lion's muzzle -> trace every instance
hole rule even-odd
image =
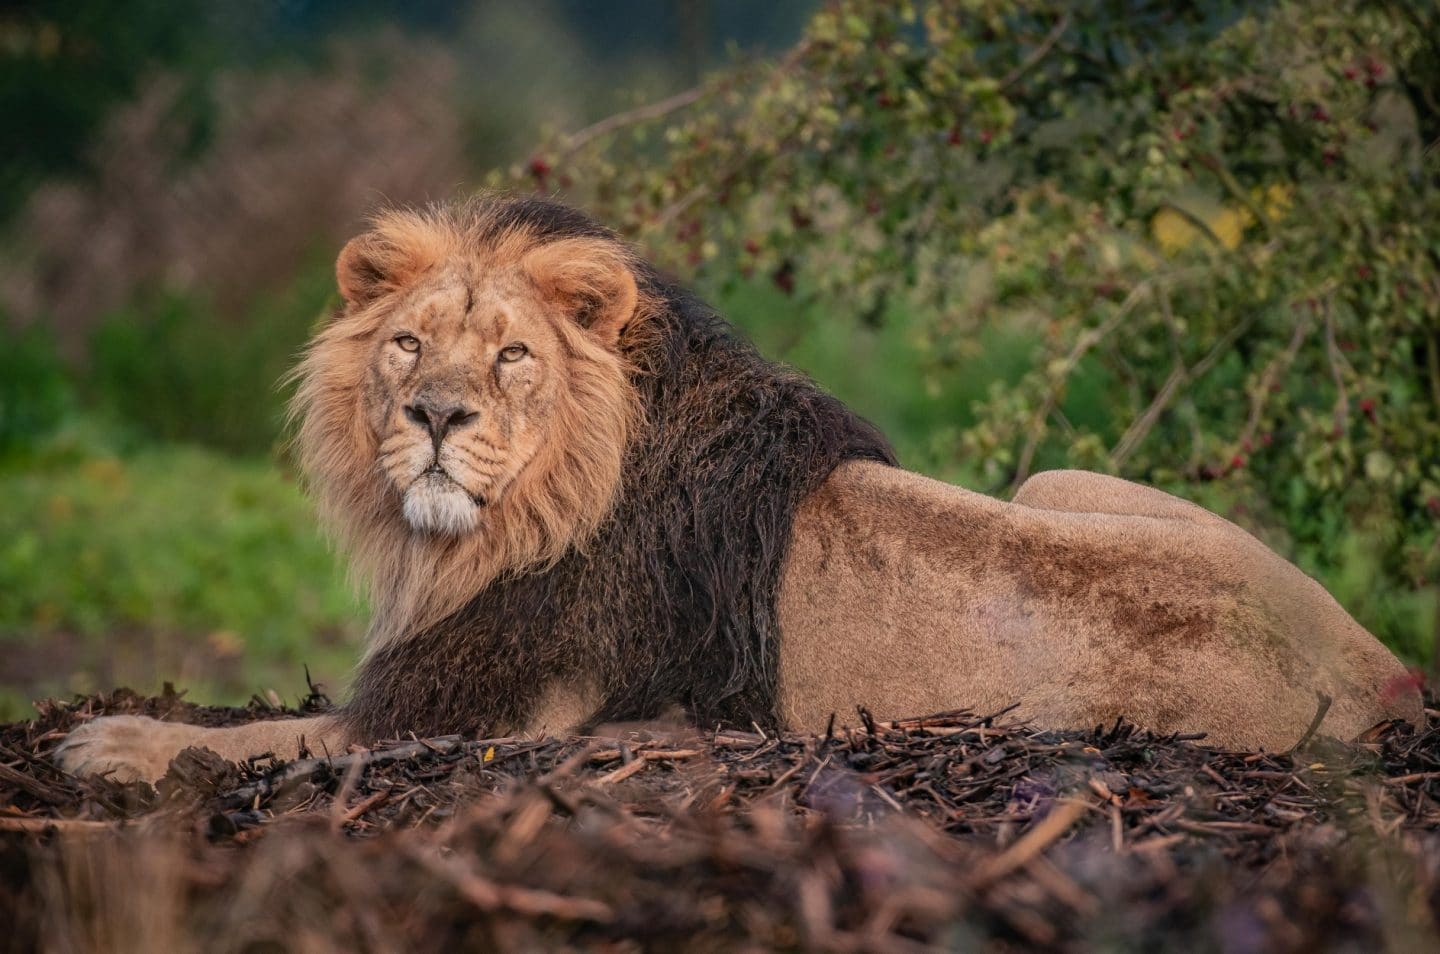
[[[427,470],[411,484],[404,494],[404,515],[407,522],[417,531],[441,535],[459,536],[473,531],[478,523],[478,511],[484,500],[475,498],[457,482],[437,466]]]

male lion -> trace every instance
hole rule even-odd
[[[1118,479],[1075,471],[1037,474],[1009,504],[898,469],[881,435],[801,375],[764,360],[710,310],[638,259],[615,235],[574,210],[544,199],[489,197],[450,207],[387,212],[341,252],[336,271],[345,306],[318,334],[296,372],[299,453],[327,524],[350,555],[375,604],[369,644],[348,703],[329,716],[210,729],[124,716],[97,719],[71,733],[58,752],[68,770],[157,779],[182,747],[201,744],[228,758],[320,752],[408,734],[561,732],[609,720],[645,719],[680,705],[696,722],[815,729],[863,704],[880,718],[1010,705],[1041,727],[1093,727],[1123,716],[1158,732],[1204,732],[1218,745],[1283,749],[1301,738],[1323,693],[1333,698],[1322,731],[1347,738],[1386,718],[1418,719],[1421,700],[1399,662],[1313,581],[1236,526],[1183,500]]]

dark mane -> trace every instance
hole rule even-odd
[[[650,718],[678,703],[701,724],[776,725],[778,649],[776,599],[795,509],[842,461],[859,458],[894,463],[893,454],[879,432],[801,374],[766,360],[719,316],[684,290],[646,268],[638,279],[663,307],[644,335],[621,343],[634,367],[647,422],[627,450],[621,497],[610,519],[582,551],[571,551],[551,568],[502,577],[441,623],[396,640],[365,659],[344,712],[356,738],[377,739],[408,734],[491,733],[522,728],[549,684],[584,679],[599,685],[604,701],[596,721]],[[615,237],[580,212],[543,199],[514,199],[492,220],[551,239],[574,236]]]

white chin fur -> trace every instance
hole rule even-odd
[[[437,474],[426,474],[415,481],[405,493],[403,510],[406,521],[417,531],[443,535],[458,536],[474,531],[478,521],[478,507],[469,494],[450,478]]]

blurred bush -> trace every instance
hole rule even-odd
[[[38,329],[17,333],[6,333],[0,324],[0,463],[25,459],[42,441],[56,430],[73,409],[73,394],[67,370],[56,352],[51,338]]]
[[[290,287],[257,297],[241,321],[216,321],[214,307],[200,297],[171,293],[108,316],[93,335],[84,392],[91,404],[118,424],[152,440],[193,443],[238,453],[269,453],[280,439],[288,394],[278,386],[316,325],[337,302],[329,249],[324,250],[298,271]]]
[[[619,117],[594,135],[558,136],[493,184],[566,191],[639,240],[661,260],[718,291],[740,272],[763,276],[802,304],[769,313],[782,328],[817,310],[833,315],[838,337],[852,321],[881,327],[903,312],[928,393],[941,393],[1000,336],[1028,343],[1012,377],[991,381],[970,415],[954,414],[930,467],[992,492],[1006,492],[1043,467],[1078,466],[1140,478],[1206,501],[1220,501],[1337,589],[1351,593],[1360,618],[1413,659],[1432,656],[1440,553],[1440,175],[1440,17],[1434,3],[1164,3],[1147,0],[905,2],[837,0],[813,15],[801,42],[775,64],[723,71],[663,109]]]
[[[28,695],[98,688],[97,673],[153,687],[161,679],[183,678],[224,698],[241,699],[265,685],[292,694],[303,690],[302,663],[334,687],[348,675],[363,617],[315,523],[311,509],[294,483],[264,461],[246,462],[196,449],[148,450],[122,457],[95,452],[93,441],[80,440],[69,453],[25,468],[0,471],[0,493],[8,504],[0,510],[0,639],[7,656],[5,684],[21,684]]]

